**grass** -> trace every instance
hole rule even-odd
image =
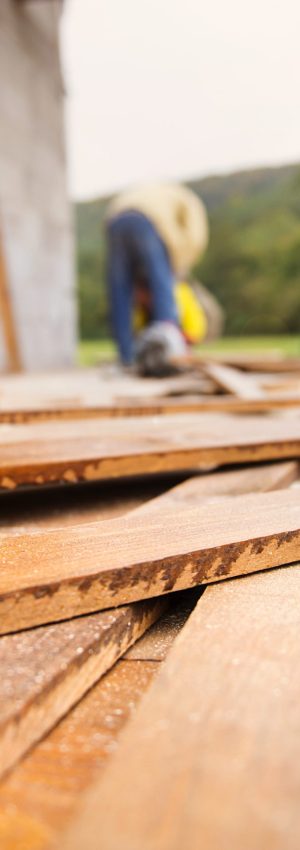
[[[300,356],[300,335],[283,335],[278,336],[224,337],[212,343],[199,346],[197,350],[200,352],[215,353],[244,353],[248,352],[255,353],[269,353],[282,354],[286,356]],[[81,366],[92,366],[102,361],[116,358],[116,349],[112,340],[107,339],[105,340],[83,340],[79,343],[78,356],[78,361]]]

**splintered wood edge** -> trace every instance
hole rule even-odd
[[[55,462],[51,461],[0,465],[0,487],[7,489],[14,489],[18,486],[25,485],[41,485],[63,481],[70,483],[118,478],[133,475],[196,469],[204,465],[230,465],[236,463],[267,461],[296,458],[300,457],[300,435],[299,439],[266,441],[251,444],[232,446],[218,446],[210,448],[184,449],[148,452],[116,457],[91,458],[84,461],[79,459]]]
[[[82,655],[76,656],[74,646],[74,656],[67,669],[63,674],[54,678],[52,687],[48,685],[33,702],[25,705],[20,713],[12,718],[0,728],[0,777],[13,766],[25,753],[35,743],[58,722],[111,667],[124,653],[168,608],[168,600],[165,598],[129,606],[122,610],[117,633],[115,622],[111,628],[109,637],[104,646],[101,638],[89,646]]]
[[[12,591],[2,595],[0,599],[0,635],[49,622],[53,622],[96,611],[123,605],[126,597],[126,604],[197,586],[292,563],[300,560],[300,529],[295,529],[221,545],[178,555],[172,555],[149,562],[137,563],[127,567],[117,567],[84,576],[69,578],[46,585],[25,588],[21,591]]]

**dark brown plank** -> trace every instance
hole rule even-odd
[[[83,812],[73,823],[68,835],[63,837],[63,850],[119,850],[121,837],[122,850],[180,850],[198,850],[199,846],[209,850],[255,850],[261,848],[298,850],[300,839],[299,808],[300,780],[300,680],[297,674],[300,662],[299,619],[300,593],[300,565],[207,588],[148,692],[125,730],[119,747],[106,772],[87,797]]]
[[[1,457],[0,462],[0,486],[11,489],[21,484],[41,485],[61,481],[72,483],[83,480],[106,479],[129,475],[196,468],[206,464],[228,464],[287,458],[300,456],[300,430],[299,417],[280,420],[275,416],[267,418],[193,414],[185,415],[107,420],[88,420],[32,424],[16,426],[0,426]]]
[[[213,502],[194,508],[182,508],[180,512],[161,508],[159,513],[129,517],[46,532],[1,536],[0,610],[0,628],[2,633],[126,603],[201,584],[296,561],[300,556],[300,504],[297,491],[283,490],[279,492],[244,495],[239,498],[223,499],[218,510]]]

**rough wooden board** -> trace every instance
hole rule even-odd
[[[33,424],[16,426],[0,425],[1,456],[0,461],[0,486],[11,489],[21,484],[39,485],[61,481],[72,483],[83,480],[104,479],[137,474],[198,468],[206,464],[226,464],[294,457],[300,456],[300,430],[298,417],[280,420],[275,416],[267,418],[201,414],[107,420],[87,420]]]
[[[245,374],[233,367],[211,362],[205,365],[205,370],[208,376],[215,380],[216,384],[226,391],[241,399],[250,400],[263,399],[265,394],[257,379],[250,375]]]
[[[0,412],[0,423],[10,424],[29,423],[36,423],[55,420],[61,420],[113,418],[137,416],[167,415],[174,413],[245,413],[268,413],[275,409],[300,408],[300,395],[293,387],[278,396],[271,391],[262,398],[242,399],[228,395],[184,395],[149,396],[140,398],[129,396],[123,400],[119,399],[109,404],[89,405],[82,406],[76,402],[58,405],[54,408],[38,407],[24,410],[8,408]]]
[[[203,354],[191,356],[188,360],[195,370],[198,366],[201,372],[204,363],[208,360],[242,369],[246,371],[269,372],[268,371],[281,373],[286,372],[300,372],[300,357],[288,357],[283,355],[278,352],[260,353],[250,353],[228,352],[228,354],[223,353],[222,355],[209,353],[209,359],[204,351]]]
[[[0,776],[13,765],[26,751],[50,729],[115,662],[138,637],[162,614],[166,607],[163,600],[129,606],[26,632],[1,638],[0,645],[1,681],[0,698]]]
[[[185,375],[162,379],[144,379],[134,375],[121,374],[117,377],[114,370],[96,369],[72,370],[57,373],[35,374],[0,378],[0,422],[21,422],[62,418],[81,418],[99,416],[120,415],[123,407],[126,413],[126,395],[136,400],[138,404],[149,396],[186,395],[193,391],[203,394],[214,391],[214,384],[204,375],[198,373],[191,383],[191,378]]]
[[[296,460],[276,463],[256,465],[233,470],[193,476],[147,502],[139,507],[138,511],[139,515],[148,512],[157,511],[160,507],[177,510],[183,505],[198,506],[201,502],[216,501],[223,497],[236,496],[253,492],[266,492],[285,488],[298,479],[300,472],[300,464]]]
[[[222,500],[222,511],[216,511],[214,503],[194,508],[182,507],[180,513],[161,508],[158,516],[154,513],[62,529],[16,536],[7,534],[1,536],[0,613],[0,630],[4,633],[142,599],[201,584],[296,561],[300,556],[300,505],[297,491],[283,490],[279,492],[246,495]]]
[[[86,695],[76,707],[26,757],[0,784],[0,850],[46,850],[54,836],[60,835],[70,819],[76,813],[84,792],[106,767],[108,761],[117,745],[119,734],[133,713],[137,704],[159,668],[159,662],[137,661],[125,662],[121,659]]]
[[[126,656],[99,681],[72,711],[60,723],[2,782],[0,788],[0,844],[2,850],[31,850],[37,841],[36,850],[47,847],[52,836],[61,832],[71,815],[75,814],[83,792],[106,765],[116,746],[119,733],[133,712],[142,695],[149,685],[159,666],[158,662],[165,658],[169,649],[196,602],[196,593],[191,591],[173,596],[170,602],[170,611],[159,619],[160,628],[152,634],[149,643],[145,645],[139,640],[139,661]]]
[[[63,838],[63,850],[119,850],[121,837],[122,850],[193,850],[203,846],[207,850],[255,850],[261,848],[298,850],[300,839],[299,808],[300,780],[300,680],[297,674],[300,662],[299,619],[300,593],[300,565],[207,589],[174,645],[166,661],[124,732],[118,751],[108,766],[106,772],[87,797],[82,815],[74,822],[68,836]]]

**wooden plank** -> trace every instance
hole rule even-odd
[[[83,793],[105,768],[117,744],[120,732],[132,715],[140,699],[159,669],[159,662],[149,661],[125,661],[121,659],[85,696],[81,701],[25,758],[0,784],[0,845],[2,850],[48,850],[50,842],[63,831],[72,816],[76,815]]]
[[[204,364],[207,360],[245,370],[253,372],[276,372],[280,373],[289,372],[300,372],[300,357],[286,357],[279,352],[259,353],[249,353],[231,352],[219,354],[214,354],[210,352],[209,357],[203,350],[203,354],[193,355],[185,358],[185,362],[195,369],[202,370]]]
[[[163,600],[144,604],[137,604],[55,625],[1,638],[0,643],[1,684],[0,693],[0,776],[13,765],[26,751],[50,729],[115,662],[136,639],[162,614],[166,607]]]
[[[170,601],[170,611],[161,617],[155,630],[149,629],[150,640],[145,644],[142,637],[137,643],[138,651],[138,660],[126,654],[89,692],[81,701],[44,740],[40,742],[0,785],[0,850],[12,850],[31,850],[38,840],[38,850],[44,850],[56,834],[60,834],[70,818],[76,813],[84,791],[105,768],[116,746],[120,732],[128,721],[159,668],[159,662],[163,660],[196,602],[196,593],[192,591],[176,595]]]
[[[223,497],[236,496],[253,492],[266,492],[279,489],[284,489],[299,478],[300,466],[297,461],[289,461],[285,462],[255,465],[229,471],[216,471],[212,474],[195,475],[160,494],[139,507],[139,515],[156,511],[162,506],[166,509],[177,509],[183,506],[198,506],[201,502],[218,501]]]
[[[5,344],[7,363],[7,368],[12,371],[20,371],[22,367],[20,354],[16,331],[15,323],[10,293],[5,260],[1,236],[0,233],[0,312]]]
[[[12,489],[21,484],[39,485],[61,481],[72,483],[84,480],[98,480],[152,472],[173,471],[214,464],[226,464],[294,457],[300,456],[300,434],[299,419],[295,417],[280,421],[276,415],[265,420],[260,417],[216,416],[207,414],[151,417],[110,420],[88,420],[21,425],[17,427],[6,425],[0,426],[1,455],[0,462],[0,487]]]
[[[183,509],[179,512],[161,508],[159,513],[129,517],[58,530],[15,535],[2,535],[1,542],[0,607],[0,631],[5,633],[167,593],[201,584],[297,561],[300,556],[300,505],[296,491],[283,490],[279,492],[253,494],[222,500],[222,511],[216,511],[214,503]]]
[[[138,660],[126,656],[118,662],[44,740],[40,742],[1,784],[0,793],[0,844],[2,850],[32,850],[34,842],[38,842],[38,850],[44,850],[55,835],[60,834],[71,816],[75,814],[82,797],[82,793],[105,768],[116,746],[119,735],[159,668],[159,662],[165,658],[171,645],[196,602],[195,591],[175,595],[170,602],[170,611],[159,619],[159,628],[152,633],[148,644],[139,639]]]
[[[217,385],[227,392],[241,399],[250,400],[263,399],[265,394],[257,379],[250,375],[244,374],[237,369],[223,364],[209,362],[205,364],[205,373],[215,381]]]
[[[125,730],[117,752],[107,768],[106,772],[87,797],[84,810],[63,839],[64,850],[99,850],[119,850],[122,835],[122,850],[172,850],[183,847],[187,850],[197,850],[199,843],[208,850],[255,850],[259,847],[298,850],[300,838],[299,813],[300,776],[300,680],[297,674],[300,662],[299,619],[300,591],[300,565],[208,588],[204,593],[148,692]]]

